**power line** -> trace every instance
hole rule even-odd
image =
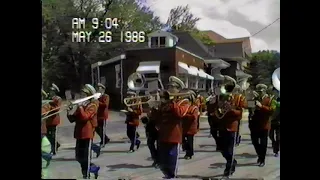
[[[275,23],[279,20],[280,20],[280,17],[276,19],[276,20],[264,27],[260,30],[252,35],[250,36],[252,37],[258,34],[266,29]]]

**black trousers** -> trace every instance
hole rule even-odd
[[[108,136],[106,134],[106,121],[98,121],[98,126],[96,127],[96,131],[100,138],[101,139],[100,144],[101,145],[103,145],[110,140]]]
[[[159,159],[158,158],[158,145],[157,138],[152,137],[148,137],[147,140],[147,145],[150,151],[151,156],[154,162],[157,163],[158,163]]]
[[[257,154],[259,159],[259,161],[264,162],[267,150],[268,136],[268,130],[251,130],[251,140]]]
[[[130,140],[131,144],[130,145],[130,150],[134,150],[134,145],[140,144],[139,136],[136,130],[137,130],[137,127],[136,126],[128,125],[127,126],[127,136]]]
[[[52,148],[52,152],[50,153],[56,154],[57,147],[61,145],[56,141],[56,126],[48,126],[47,129],[47,137],[50,143]]]
[[[197,128],[199,131],[200,127],[200,115],[198,115],[197,124]]]
[[[210,127],[210,133],[214,139],[216,143],[217,150],[220,150],[221,140],[220,136],[219,135],[219,128],[218,130],[219,124],[214,122],[213,123],[213,118],[212,116],[208,116],[208,120]]]
[[[83,176],[89,177],[90,171],[89,173],[91,158],[91,148],[92,140],[90,139],[77,139],[76,142],[75,155],[76,153],[76,160],[80,163],[81,169]]]
[[[273,151],[274,153],[278,153],[280,149],[280,125],[276,124],[272,124],[271,127],[271,129],[269,133],[269,137],[272,142]]]
[[[226,171],[230,171],[232,167],[234,169],[237,162],[234,158],[234,152],[236,137],[236,132],[232,132],[225,130],[220,130],[219,133],[221,140],[221,151],[222,155],[226,160],[227,161],[226,166]]]
[[[186,134],[184,135],[183,136],[183,142],[186,153],[186,156],[192,157],[194,154],[194,135],[190,135]]]

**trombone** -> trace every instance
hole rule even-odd
[[[152,101],[159,101],[158,94],[151,94],[153,95],[138,96],[134,97],[124,98],[124,104],[128,107],[135,106],[139,105],[148,104]],[[142,100],[143,100],[146,99],[146,101],[141,101]],[[138,101],[139,99],[140,101]]]
[[[78,105],[83,102],[84,102],[93,98],[98,99],[101,95],[101,93],[96,93],[91,96],[86,97],[84,98],[78,99],[65,105],[57,107],[41,115],[43,116],[42,119],[43,120],[60,113],[61,112],[65,110],[71,110],[74,106]],[[60,109],[61,110],[57,111],[56,110]],[[55,110],[57,112],[54,112]]]
[[[150,94],[152,95],[138,96],[134,97],[124,98],[124,104],[128,107],[135,106],[139,105],[148,104],[153,101],[155,101],[159,102],[160,100],[160,98],[158,94]],[[192,94],[188,92],[184,93],[171,93],[167,92],[169,93],[169,97],[179,97],[178,100],[185,98],[185,97],[190,95]],[[147,99],[146,101],[142,101],[140,100]],[[135,99],[138,102],[134,102]],[[139,99],[140,101],[138,101]]]

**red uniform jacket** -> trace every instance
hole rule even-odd
[[[45,119],[41,121],[41,133],[42,135],[46,135],[47,134],[46,121]],[[46,104],[42,106],[42,110],[41,113],[43,116],[46,112],[50,111],[51,108],[49,104]]]
[[[242,117],[243,108],[246,107],[246,101],[244,96],[240,94],[233,94],[232,97],[231,104],[237,108],[233,109],[226,113],[226,114],[221,120],[220,118],[222,128],[232,132],[237,132],[238,130],[238,126]]]
[[[99,104],[97,116],[98,121],[103,121],[108,119],[108,111],[109,101],[109,97],[106,93],[105,95],[103,95],[97,100],[99,100]]]
[[[187,104],[182,104],[181,101],[177,103],[173,101],[169,103],[164,105],[160,105],[158,112],[156,126],[158,130],[159,140],[160,142],[173,143],[181,143],[182,141],[182,122],[181,124],[182,118],[186,115],[189,105]]]
[[[271,126],[270,117],[271,116],[273,111],[271,107],[271,105],[273,98],[268,97],[264,97],[266,98],[263,98],[261,103],[262,105],[262,107],[258,109],[255,110],[254,113],[252,117],[252,122],[251,122],[253,125],[253,129],[262,130],[270,130]]]
[[[97,103],[98,102],[93,101],[88,104],[89,105],[83,106],[79,106],[74,115],[76,120],[75,122],[74,137],[74,138],[79,139],[92,139],[94,136],[95,131],[95,127],[97,127],[97,119],[96,117],[98,108]]]
[[[195,102],[196,105],[198,106],[199,110],[200,113],[205,111],[206,110],[206,106],[204,102],[205,102],[205,101],[203,96],[200,96],[199,98],[198,96]]]
[[[127,113],[126,124],[134,126],[139,126],[139,116],[142,114],[143,110],[141,105],[138,105],[138,107],[134,109],[132,107],[133,112],[129,112]]]
[[[198,132],[197,126],[198,124],[198,115],[199,111],[197,106],[193,105],[191,106],[190,106],[187,112],[187,114],[183,117],[182,126],[183,130],[183,134],[194,135]]]
[[[61,104],[62,104],[62,100],[59,96],[55,96],[52,98],[53,102],[50,102],[51,110],[54,110],[49,113],[54,113],[60,110]],[[60,115],[58,114],[56,114],[52,116],[48,118],[47,117],[46,123],[47,127],[54,126],[56,126],[60,124]]]

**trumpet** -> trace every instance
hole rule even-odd
[[[95,93],[94,95],[79,99],[76,100],[72,102],[70,102],[66,105],[60,106],[50,110],[50,111],[47,112],[41,115],[43,116],[42,119],[43,120],[60,113],[61,112],[66,110],[70,110],[75,106],[76,106],[84,102],[93,98],[98,99],[101,95],[101,93]],[[57,111],[56,110],[60,109],[61,110]],[[55,110],[57,112],[54,112]]]

